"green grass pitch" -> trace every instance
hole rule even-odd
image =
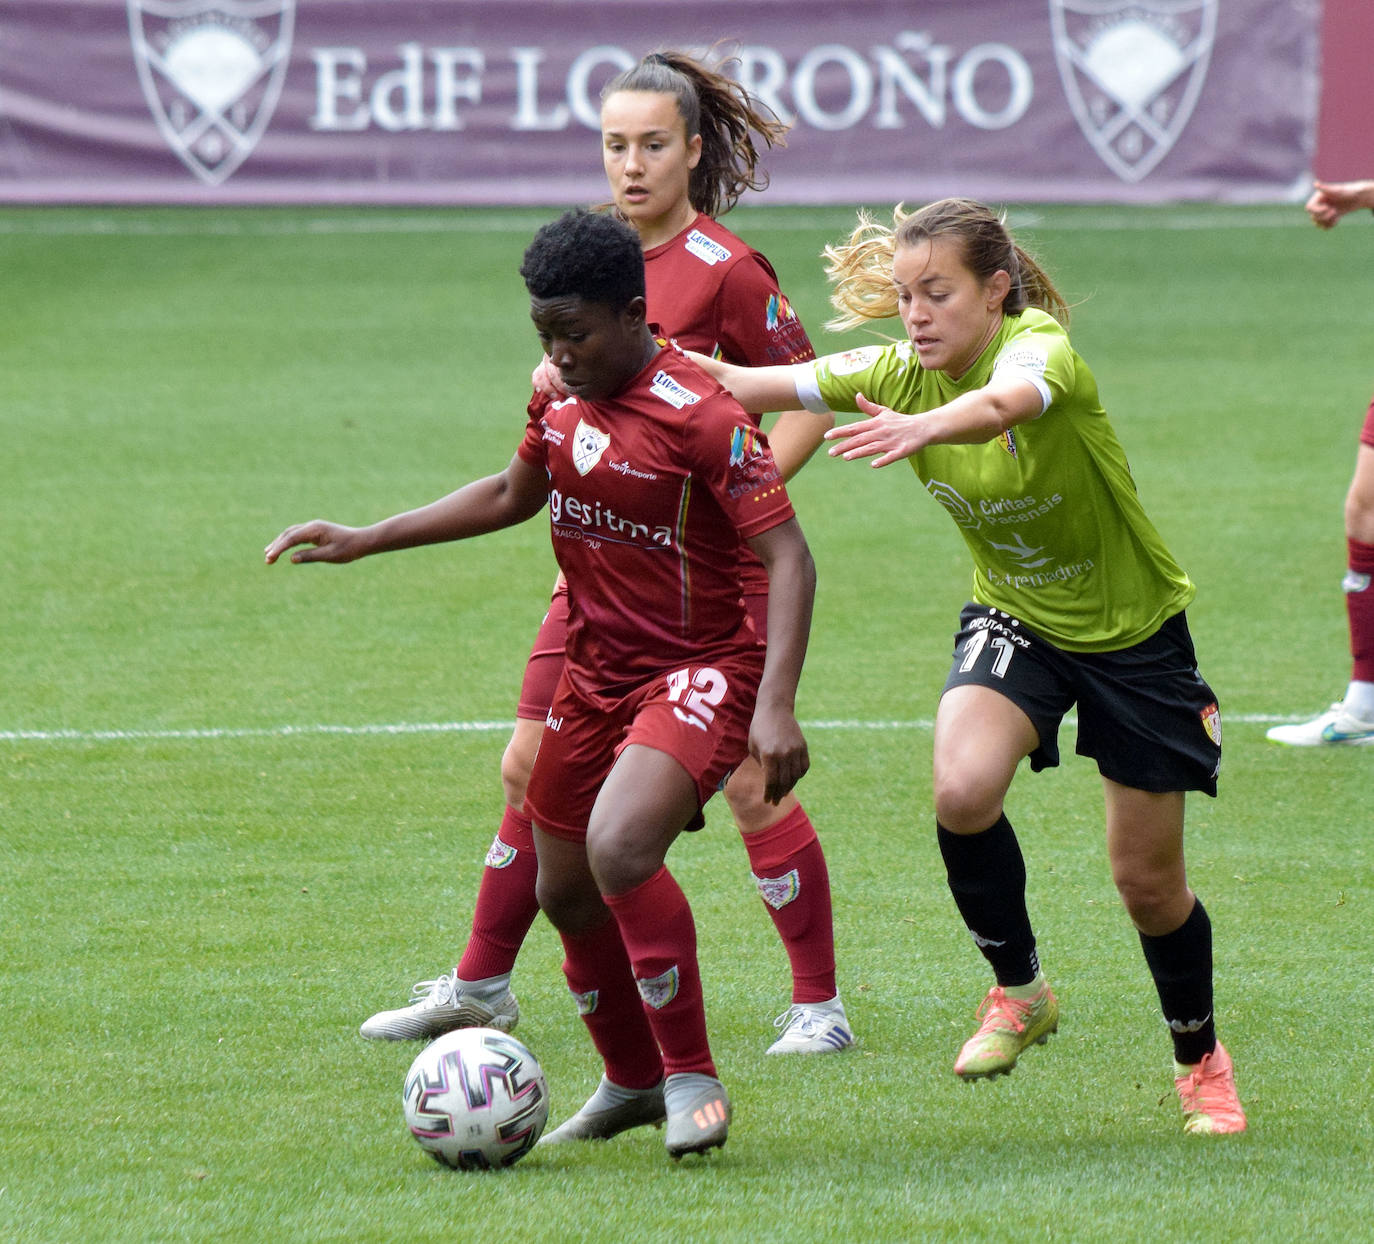
[[[1075,303],[1074,342],[1095,370],[1151,515],[1200,588],[1190,622],[1227,722],[1221,798],[1190,801],[1189,871],[1215,922],[1218,1025],[1235,1058],[1252,1129],[1241,1138],[1184,1138],[1171,1088],[1169,1045],[1141,954],[1107,875],[1097,774],[1067,746],[1063,769],[1016,783],[1008,809],[1023,838],[1041,954],[1064,1007],[1060,1033],[1001,1082],[964,1086],[950,1070],[988,980],[946,893],[930,816],[929,724],[970,573],[954,528],[902,466],[879,472],[818,458],[792,487],[820,571],[816,624],[799,707],[814,758],[801,792],[826,845],[834,892],[840,977],[860,1048],[807,1061],[763,1057],[788,995],[786,966],[723,804],[669,857],[697,912],[712,1042],[737,1115],[723,1152],[673,1166],[653,1130],[584,1148],[539,1151],[495,1177],[445,1172],[410,1140],[401,1121],[400,1083],[417,1047],[364,1043],[357,1023],[455,961],[499,807],[498,764],[526,653],[554,572],[544,519],[476,542],[338,567],[263,567],[260,550],[287,523],[315,516],[367,522],[505,465],[518,440],[536,347],[516,266],[543,212],[0,210],[0,602],[0,1238],[17,1241],[806,1240],[1218,1240],[1371,1238],[1372,749],[1308,755],[1267,743],[1265,725],[1322,709],[1347,679],[1341,505],[1372,380],[1374,237],[1365,218],[1321,235],[1296,207],[1013,208],[1011,221]],[[516,970],[523,1037],[548,1072],[558,1121],[583,1101],[599,1069],[565,991],[556,936],[540,921]],[[769,254],[822,350],[863,338],[827,338],[819,248],[848,228],[849,211],[742,208],[728,222]]]

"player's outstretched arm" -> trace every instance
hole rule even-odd
[[[387,518],[368,527],[352,528],[319,519],[288,527],[265,548],[265,561],[272,565],[286,550],[295,550],[289,559],[294,563],[320,562],[345,563],[378,553],[474,537],[517,524],[540,512],[547,500],[546,476],[517,455],[503,472],[473,482],[428,505]]]
[[[776,804],[792,789],[810,767],[806,743],[795,717],[795,698],[808,642],[816,578],[814,563],[798,521],[794,518],[747,541],[766,567],[769,577],[768,636],[765,664],[750,732],[749,751],[762,766],[766,801]]]
[[[867,419],[833,428],[825,437],[833,442],[828,454],[850,460],[873,458],[872,467],[882,467],[907,458],[932,444],[980,444],[994,439],[1010,428],[1042,414],[1041,396],[1035,386],[1022,378],[1001,378],[932,410],[912,415],[899,412],[870,400],[860,392],[855,403]]]
[[[775,411],[788,411],[801,406],[791,365],[751,367],[732,364],[690,351],[686,351],[689,358],[729,391],[746,411],[757,414]]]

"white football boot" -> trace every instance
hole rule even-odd
[[[1363,721],[1346,712],[1343,702],[1336,702],[1325,712],[1308,721],[1271,727],[1265,734],[1272,741],[1292,746],[1311,747],[1330,745],[1351,745],[1374,744],[1374,722]]]
[[[775,1019],[774,1026],[782,1029],[781,1036],[767,1049],[767,1054],[810,1053],[836,1052],[854,1045],[854,1038],[848,1023],[844,1007],[838,996],[826,1002],[794,1004]]]
[[[413,988],[411,1002],[404,1007],[377,1013],[361,1024],[360,1033],[364,1038],[384,1040],[428,1040],[455,1029],[469,1027],[487,1027],[509,1032],[515,1028],[519,1018],[519,1008],[515,997],[508,988],[490,993],[477,994],[464,982],[459,982],[455,968],[451,973],[432,980],[418,982]]]

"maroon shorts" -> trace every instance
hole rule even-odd
[[[1361,430],[1360,439],[1361,444],[1374,448],[1374,401],[1371,401]]]
[[[583,696],[564,675],[555,695],[526,794],[526,809],[540,830],[571,841],[585,841],[586,831],[600,788],[623,749],[632,744],[647,746],[673,757],[696,783],[699,807],[705,803],[747,755],[748,735],[764,661],[762,647],[730,653],[655,677],[616,701]]]
[[[543,722],[547,716],[564,666],[569,614],[568,586],[560,578],[536,637],[525,670],[516,711],[516,718]]]

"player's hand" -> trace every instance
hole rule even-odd
[[[749,752],[761,767],[764,780],[764,799],[775,806],[791,791],[809,769],[809,757],[806,743],[798,723],[790,712],[766,710],[762,705],[756,709],[750,731]]]
[[[540,363],[532,372],[531,383],[535,393],[554,399],[561,399],[569,394],[563,383],[560,369],[545,355]]]
[[[1329,229],[1337,222],[1341,214],[1328,196],[1326,189],[1319,184],[1319,188],[1314,191],[1305,204],[1305,209],[1314,223],[1320,228]]]
[[[367,551],[360,530],[320,520],[313,521],[288,527],[265,548],[265,562],[272,565],[287,549],[295,549],[289,560],[293,563],[320,562],[347,563],[365,555]]]
[[[926,446],[928,442],[921,420],[880,405],[860,393],[855,396],[858,409],[870,417],[863,420],[833,428],[825,434],[825,440],[841,442],[829,448],[829,455],[847,460],[874,457],[873,468],[882,467],[909,457]]]
[[[1314,190],[1304,208],[1317,226],[1326,229],[1332,228],[1343,215],[1364,207],[1374,207],[1374,181],[1362,181],[1342,183],[1331,183],[1315,181]]]

